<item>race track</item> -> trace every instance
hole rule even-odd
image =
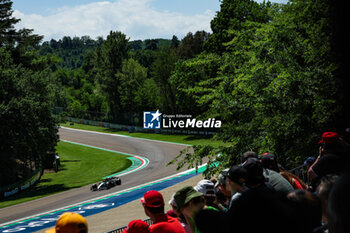
[[[176,165],[166,166],[166,164],[174,158],[183,149],[187,147],[186,145],[175,144],[129,137],[78,130],[64,128],[60,128],[59,133],[60,139],[83,144],[140,156],[147,158],[151,162],[143,169],[122,177],[122,185],[111,189],[99,192],[90,192],[90,185],[36,200],[5,208],[0,209],[0,224],[9,222],[35,215],[41,213],[46,212],[67,206],[121,190],[129,188],[155,180],[177,173],[176,169]]]

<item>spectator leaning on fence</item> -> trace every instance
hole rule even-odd
[[[149,228],[149,233],[185,233],[184,227],[180,223],[177,219],[165,214],[164,211],[164,200],[162,195],[159,191],[150,190],[144,194],[144,197],[140,200],[144,208],[145,214],[150,217],[153,223]]]

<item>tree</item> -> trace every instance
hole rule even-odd
[[[163,105],[159,106],[165,111],[163,112],[175,113],[176,109],[175,94],[175,89],[170,83],[169,79],[171,74],[175,67],[175,63],[177,62],[178,58],[172,50],[168,48],[163,49],[158,51],[154,62],[152,65],[152,70],[151,75],[154,80],[159,87],[161,101]]]
[[[142,50],[143,42],[141,40],[138,40],[130,42],[131,44],[132,50],[135,51]]]
[[[129,60],[124,60],[121,72],[116,75],[120,81],[120,85],[118,89],[121,97],[121,107],[123,110],[123,112],[134,113],[142,111],[144,106],[139,102],[135,99],[138,94],[139,89],[142,87],[147,77],[147,70],[139,64],[139,63],[132,59],[127,59]]]
[[[57,49],[58,47],[58,43],[55,39],[51,39],[50,42],[50,47],[54,48],[52,49]]]
[[[210,34],[204,31],[197,31],[194,35],[190,32],[184,37],[179,46],[176,50],[176,52],[180,58],[185,59],[189,59],[194,57],[199,54],[203,51],[203,46],[204,42],[208,39],[209,35]]]
[[[158,109],[161,104],[161,99],[160,95],[157,94],[160,93],[159,87],[156,83],[153,78],[148,78],[143,81],[143,85],[139,87],[136,93],[135,98],[135,102],[140,106],[141,112],[145,111],[149,111],[151,109]]]
[[[8,44],[12,44],[14,41],[12,37],[13,35],[17,35],[18,33],[13,26],[21,20],[12,17],[13,12],[12,7],[12,1],[8,0],[0,0],[0,18],[1,22],[0,27],[0,47],[4,47]]]
[[[212,98],[203,98],[206,94],[211,94],[218,84],[220,80],[216,78],[222,62],[219,55],[202,53],[194,58],[177,62],[174,70],[169,80],[173,88],[176,89],[176,102],[177,110],[181,113],[190,114],[194,116],[198,116],[208,111],[209,103],[203,100]]]
[[[211,28],[213,33],[210,37],[206,42],[204,46],[206,51],[221,54],[225,51],[225,43],[231,41],[234,35],[233,36],[228,30],[241,30],[241,24],[247,21],[257,22],[262,23],[266,23],[270,20],[268,12],[267,13],[270,3],[266,3],[260,4],[255,1],[251,0],[221,0],[220,10],[211,22]]]
[[[152,65],[155,59],[155,58],[157,51],[149,50],[139,50],[133,55],[133,59],[134,59],[144,67],[147,68],[148,73],[148,77],[150,76],[151,68]]]
[[[155,39],[149,39],[145,40],[145,47],[146,45],[145,49],[148,50],[157,50],[158,48],[158,41]]]
[[[106,99],[109,107],[109,116],[112,121],[118,121],[118,115],[122,113],[123,109],[122,108],[119,87],[121,83],[120,81],[120,77],[115,74],[121,71],[122,65],[124,60],[128,58],[130,49],[129,44],[129,39],[126,38],[126,35],[120,32],[115,32],[111,31],[106,40],[101,47],[97,49],[97,60],[96,64],[97,74],[97,83],[100,90],[103,95]]]
[[[338,116],[339,111],[342,107],[337,95],[339,87],[334,75],[337,67],[332,56],[331,38],[332,34],[329,1],[309,1],[295,0],[293,4],[281,5],[272,5],[265,17],[272,19],[267,22],[261,22],[254,20],[244,20],[237,24],[233,24],[234,20],[213,34],[215,40],[217,32],[232,36],[230,40],[220,44],[224,52],[221,56],[221,62],[216,75],[204,82],[220,81],[205,95],[201,95],[203,88],[201,80],[195,84],[192,92],[198,103],[208,104],[208,111],[203,114],[214,118],[220,116],[223,122],[223,127],[217,137],[232,145],[220,148],[214,148],[207,146],[194,148],[194,155],[183,153],[185,159],[179,165],[189,164],[194,167],[205,158],[209,159],[209,168],[206,173],[212,174],[224,168],[238,163],[240,155],[246,150],[253,150],[259,153],[268,152],[276,154],[279,160],[287,169],[297,166],[308,156],[317,153],[317,141],[322,131],[327,129],[336,130],[334,121],[339,121]],[[233,15],[239,15],[240,9],[236,9],[237,5],[233,4]],[[213,161],[218,162],[219,166],[211,166]],[[223,155],[217,157],[218,152]],[[217,46],[216,51],[220,51]]]
[[[51,70],[49,66],[51,61],[46,57],[38,57],[33,49],[43,37],[31,33],[33,30],[25,29],[17,30],[13,27],[19,20],[12,17],[12,1],[0,0],[0,101],[0,142],[0,185],[3,186],[10,184],[22,179],[28,178],[35,169],[39,169],[42,162],[48,152],[54,152],[56,143],[58,139],[56,122],[52,115],[52,100],[50,99],[49,78]]]
[[[72,48],[72,41],[71,37],[64,36],[62,39],[62,48],[64,49],[68,49]]]
[[[180,42],[176,36],[174,34],[171,41],[171,48],[175,49],[179,46]]]

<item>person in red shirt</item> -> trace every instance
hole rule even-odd
[[[149,228],[149,233],[186,233],[184,228],[177,219],[165,214],[164,211],[164,200],[162,194],[157,191],[151,190],[144,194],[144,197],[140,200],[144,208],[145,214],[150,217],[153,223]]]
[[[149,225],[147,223],[141,220],[132,220],[125,229],[124,229],[122,233],[149,233],[149,229],[148,231]]]
[[[280,174],[292,185],[294,189],[305,189],[309,188],[307,186],[299,177],[292,173],[287,171],[280,171]]]

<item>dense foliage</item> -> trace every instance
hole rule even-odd
[[[50,69],[51,59],[47,57],[40,57],[34,49],[43,37],[34,34],[28,29],[17,30],[13,27],[19,20],[13,17],[11,7],[13,2],[6,0],[0,0],[0,123],[0,185],[3,186],[25,178],[31,175],[34,170],[38,169],[47,153],[53,151],[57,141],[57,129],[56,122],[52,114],[53,104],[50,93],[50,77],[52,70]]]
[[[70,38],[66,36],[57,41],[52,39],[36,47],[40,55],[49,57],[55,61],[51,66],[53,77],[51,81],[53,87],[54,105],[60,109],[64,109],[64,114],[75,117],[79,117],[94,120],[101,120],[129,124],[139,124],[142,111],[163,107],[168,109],[174,104],[168,100],[167,92],[161,94],[160,92],[165,90],[162,86],[162,78],[166,81],[179,57],[175,55],[185,49],[178,48],[180,42],[175,35],[172,40],[162,39],[153,39],[130,41],[123,32],[111,31],[105,40],[101,37],[94,40],[87,36]],[[160,70],[163,66],[156,66],[157,62],[162,62],[162,65],[168,65],[163,62],[171,62],[170,66],[165,71],[169,73],[164,77],[159,77],[166,75]],[[162,61],[161,54],[167,59],[173,57],[168,61]],[[168,51],[172,51],[172,55],[168,56]]]
[[[195,109],[205,110],[201,114],[207,117],[221,117],[224,123],[221,133],[216,137],[232,143],[232,146],[223,148],[195,147],[194,156],[185,151],[179,156],[184,156],[180,167],[185,165],[196,166],[202,162],[203,158],[209,158],[209,162],[220,161],[220,167],[208,169],[207,173],[210,174],[238,162],[242,153],[251,150],[261,153],[268,151],[277,155],[279,161],[288,168],[298,165],[308,156],[317,155],[317,140],[323,130],[336,130],[343,134],[347,120],[344,116],[347,108],[339,94],[340,87],[345,83],[339,72],[341,65],[335,60],[332,33],[335,21],[331,16],[335,9],[328,1],[309,0],[309,1],[294,0],[285,5],[258,4],[252,1],[222,0],[221,9],[211,23],[213,33],[205,45],[207,51],[196,58],[182,62],[177,65],[171,80],[181,87],[178,93],[184,92],[185,98],[178,97],[183,101],[195,100],[197,104]],[[208,67],[213,67],[208,72]]]
[[[349,120],[349,98],[346,68],[347,45],[340,24],[344,11],[339,1],[319,0],[291,0],[286,4],[258,3],[252,0],[221,0],[221,8],[211,22],[212,35],[204,31],[190,32],[180,41],[175,35],[170,39],[152,39],[131,41],[123,32],[111,31],[106,39],[100,37],[95,40],[87,36],[73,38],[66,36],[57,41],[52,39],[39,45],[41,37],[31,34],[30,30],[14,30],[12,25],[18,21],[11,17],[10,2],[2,0],[2,9],[10,16],[1,15],[2,24],[0,29],[2,82],[13,83],[0,86],[7,87],[1,97],[2,108],[17,99],[19,103],[40,101],[46,103],[36,107],[47,110],[47,114],[39,115],[44,118],[33,125],[54,133],[53,127],[43,127],[37,124],[51,124],[48,109],[53,106],[63,109],[63,115],[135,125],[141,125],[142,111],[157,110],[169,114],[175,113],[188,114],[204,119],[211,117],[220,118],[223,122],[222,130],[215,137],[230,143],[230,147],[214,148],[200,145],[194,148],[194,155],[184,151],[179,166],[196,166],[209,157],[209,162],[220,161],[219,167],[211,166],[207,173],[214,173],[239,161],[239,157],[244,151],[253,150],[259,153],[268,151],[276,154],[280,162],[289,168],[299,164],[306,157],[317,153],[317,140],[323,130],[338,130],[341,134]],[[21,110],[20,114],[14,118],[13,123],[28,116],[21,124],[38,118]],[[14,126],[6,125],[3,132],[13,132]],[[15,95],[16,91],[41,94]],[[2,110],[2,122],[9,119]],[[50,142],[54,142],[53,137],[46,137]],[[11,32],[21,36],[13,37]],[[16,103],[18,109],[25,109]],[[37,114],[42,111],[32,110]]]

